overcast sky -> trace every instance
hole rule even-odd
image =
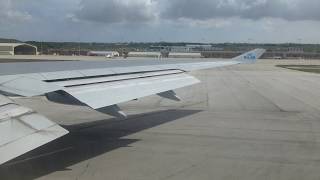
[[[212,42],[235,42],[284,43],[289,42],[320,43],[320,0],[0,0],[0,37],[24,40],[53,41],[77,41],[100,42],[120,42],[137,41],[142,42],[165,41]]]

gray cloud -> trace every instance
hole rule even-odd
[[[202,1],[194,0],[158,0],[158,1],[166,4],[165,7],[161,13],[161,17],[168,19],[176,19],[183,18],[199,20],[204,20],[214,18],[222,18],[237,17],[249,19],[254,19],[254,20],[268,17],[275,18],[280,18],[288,20],[320,20],[320,14],[318,8],[320,5],[320,0],[310,0],[306,1],[302,0],[200,0]]]
[[[160,19],[174,20],[182,18],[194,20],[206,20],[216,18],[224,18],[237,17],[245,19],[251,19],[255,20],[265,18],[278,18],[292,21],[301,20],[320,20],[320,13],[318,13],[318,7],[320,7],[320,0],[310,0],[306,1],[302,0],[81,0],[79,10],[74,13],[74,17],[80,20],[90,21],[104,23],[134,23],[149,22],[156,19]]]
[[[155,17],[151,10],[149,6],[148,1],[142,0],[125,0],[121,1],[117,0],[82,0],[80,4],[79,10],[74,14],[76,19],[104,23],[141,23],[150,21],[155,18]]]
[[[174,41],[200,41],[204,39],[209,42],[243,42],[250,38],[258,42],[295,42],[299,38],[305,42],[320,43],[319,31],[320,27],[320,14],[317,10],[320,6],[320,0],[66,0],[30,0],[26,1],[20,0],[0,0],[0,37],[15,38],[22,40],[74,41],[96,41],[100,42],[135,41],[157,41],[161,40]],[[87,22],[96,22],[95,24]]]
[[[14,1],[8,0],[0,0],[0,23],[9,23],[9,22],[13,23],[17,23],[27,21],[32,19],[32,17],[28,12],[17,9],[15,4]]]

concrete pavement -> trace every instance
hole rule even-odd
[[[254,180],[258,179],[273,180],[277,179],[286,180],[319,180],[320,174],[320,75],[289,70],[275,67],[276,61],[261,61],[254,65],[242,65],[196,72],[192,73],[204,82],[189,88],[180,89],[176,92],[184,100],[178,103],[152,96],[120,105],[130,116],[128,120],[120,121],[86,108],[53,104],[45,101],[41,98],[18,100],[23,104],[35,109],[53,120],[62,124],[70,130],[70,134],[23,156],[5,165],[0,167],[0,179],[39,179],[43,180],[58,179],[70,179],[155,180],[193,180],[232,179]]]

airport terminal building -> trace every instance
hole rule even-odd
[[[0,43],[0,55],[37,55],[37,47],[29,44],[23,43]]]

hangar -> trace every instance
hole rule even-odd
[[[29,44],[23,43],[0,43],[0,55],[37,55],[37,47]]]

